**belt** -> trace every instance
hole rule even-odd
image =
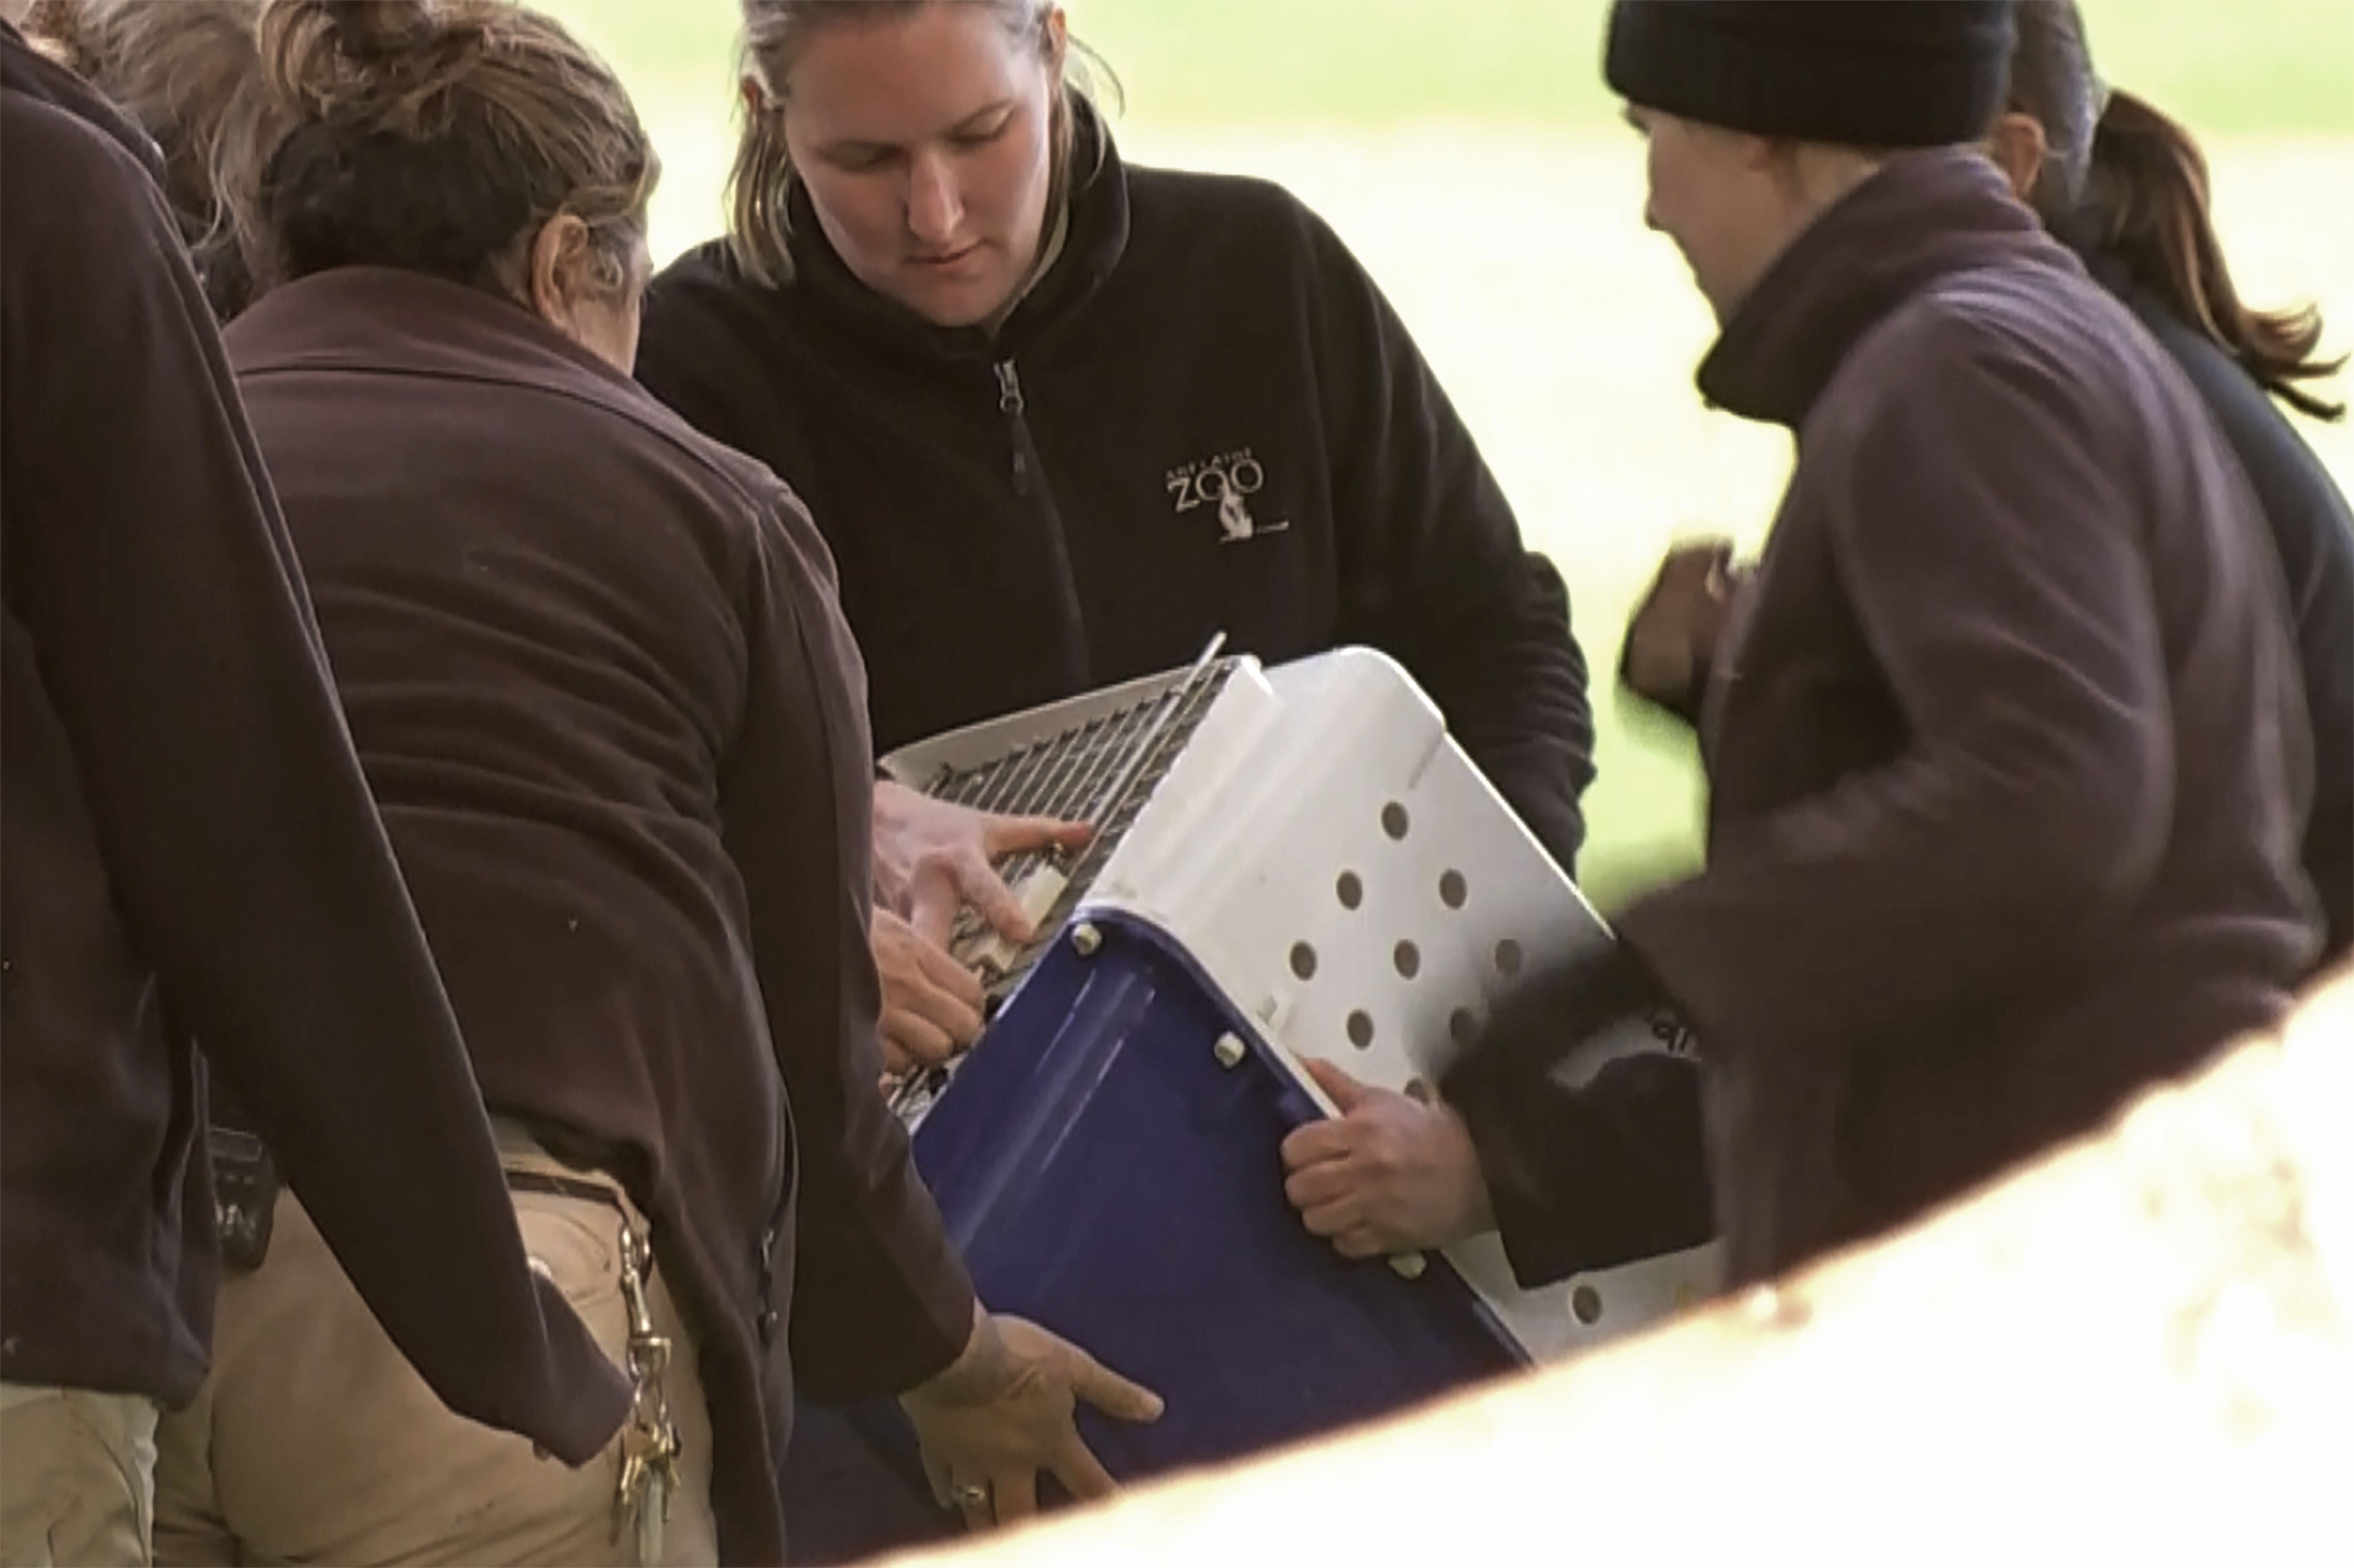
[[[629,1218],[630,1209],[619,1189],[610,1183],[533,1171],[507,1169],[504,1173],[509,1190],[600,1203]]]

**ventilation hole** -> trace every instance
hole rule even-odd
[[[1361,1050],[1369,1048],[1373,1040],[1375,1032],[1373,1021],[1369,1013],[1360,1010],[1352,1012],[1348,1016],[1345,1026],[1347,1037],[1352,1045]]]
[[[1468,881],[1460,872],[1450,869],[1442,874],[1438,885],[1439,895],[1445,906],[1451,910],[1460,910],[1468,900]]]
[[[1354,872],[1343,871],[1336,881],[1336,894],[1340,903],[1344,909],[1354,910],[1361,906],[1363,896],[1363,884]]]
[[[1289,954],[1290,968],[1297,978],[1302,980],[1311,980],[1318,969],[1318,957],[1313,946],[1304,941],[1294,944]]]
[[[1570,1297],[1570,1308],[1573,1315],[1581,1325],[1591,1326],[1598,1322],[1603,1314],[1603,1303],[1598,1292],[1591,1285],[1580,1285],[1573,1288]]]
[[[1411,824],[1407,810],[1400,803],[1393,801],[1384,805],[1381,813],[1381,821],[1384,832],[1394,841],[1403,841],[1407,835]]]
[[[1394,962],[1398,974],[1404,979],[1414,980],[1419,972],[1421,959],[1417,946],[1410,940],[1402,940],[1395,945],[1394,951]]]
[[[1466,1008],[1457,1008],[1449,1014],[1448,1026],[1450,1037],[1458,1045],[1469,1045],[1478,1032],[1478,1021],[1474,1012]]]
[[[1431,1104],[1435,1097],[1426,1080],[1417,1076],[1408,1081],[1403,1091],[1406,1097],[1425,1105]]]
[[[1522,953],[1520,944],[1515,939],[1506,938],[1497,944],[1494,956],[1495,966],[1500,973],[1507,978],[1515,977],[1522,967]]]

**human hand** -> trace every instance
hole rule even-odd
[[[1467,1128],[1456,1111],[1419,1095],[1403,1095],[1361,1083],[1331,1063],[1310,1058],[1304,1066],[1341,1115],[1294,1129],[1281,1145],[1286,1193],[1312,1234],[1328,1239],[1347,1258],[1368,1258],[1442,1247],[1494,1228],[1487,1186]]]
[[[900,1398],[918,1436],[927,1476],[938,1500],[957,1507],[970,1529],[983,1530],[1035,1515],[1039,1472],[1051,1473],[1076,1499],[1092,1499],[1111,1493],[1118,1485],[1082,1439],[1074,1420],[1079,1401],[1125,1422],[1157,1421],[1164,1405],[1160,1396],[1103,1367],[1085,1351],[1027,1320],[990,1314],[977,1308],[974,1332],[956,1364]]]
[[[1729,539],[1712,538],[1681,543],[1668,552],[1643,602],[1630,620],[1622,651],[1621,679],[1638,694],[1664,707],[1689,715],[1696,709],[1738,586],[1733,564],[1734,546]]]
[[[1028,941],[1034,933],[1032,919],[995,868],[994,862],[1011,854],[1083,846],[1092,835],[1091,826],[1048,818],[1001,816],[936,800],[890,780],[875,786],[874,814],[874,874],[876,904],[900,916],[923,938],[945,948],[960,909],[970,903],[990,927],[1012,942]]]
[[[979,978],[955,960],[942,944],[927,939],[905,918],[878,906],[872,915],[871,943],[882,989],[881,1041],[886,1073],[892,1077],[941,1065],[978,1039],[983,1025],[984,991]]]

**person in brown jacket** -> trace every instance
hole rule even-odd
[[[185,1031],[199,1033],[271,1141],[395,1357],[415,1364],[421,1398],[583,1464],[606,1446],[627,1410],[628,1387],[555,1288],[528,1272],[465,1051],[345,728],[288,539],[196,279],[155,187],[152,149],[88,87],[0,26],[0,1560],[106,1563],[147,1562],[158,1408],[186,1404],[205,1375],[214,1321],[213,1192],[201,1145],[207,1084]]]
[[[222,1291],[221,1351],[205,1393],[161,1434],[158,1552],[175,1562],[778,1563],[789,1553],[776,1478],[797,1383],[821,1397],[903,1396],[940,1488],[978,1524],[1030,1512],[1042,1468],[1084,1495],[1111,1484],[1075,1429],[1075,1396],[1131,1419],[1157,1414],[1157,1401],[1039,1329],[982,1311],[881,1096],[877,981],[868,941],[872,764],[859,657],[833,596],[831,562],[799,501],[769,470],[695,433],[631,379],[655,155],[620,82],[556,22],[501,0],[269,0],[257,36],[279,132],[258,145],[230,199],[258,202],[260,298],[226,333],[260,445],[276,480],[361,758],[468,1040],[532,1254],[641,1377],[638,1408],[599,1467],[567,1476],[517,1445],[459,1428],[420,1400],[293,1202],[282,1200],[268,1258]]]
[[[2138,1089],[2188,1070],[2234,1034],[2277,1018],[2317,946],[2315,906],[2296,862],[2311,763],[2282,588],[2244,479],[2192,389],[2158,347],[1970,147],[1999,110],[2013,26],[2004,0],[1922,5],[1621,0],[1611,12],[1606,73],[1649,146],[1649,221],[1678,243],[1723,328],[1698,376],[1713,406],[1793,431],[1798,459],[1764,554],[1718,648],[1700,720],[1711,795],[1707,869],[1622,911],[1614,948],[1528,985],[1441,1078],[1499,1187],[1557,1158],[1514,1121],[1538,1074],[1606,1022],[1667,1001],[1700,1035],[1712,1196],[1736,1284],[1765,1278],[1914,1217],[2110,1114]]]

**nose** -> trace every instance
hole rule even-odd
[[[922,248],[942,251],[952,247],[962,219],[962,205],[954,173],[947,157],[928,149],[911,160],[907,201],[907,223],[910,235]]]

